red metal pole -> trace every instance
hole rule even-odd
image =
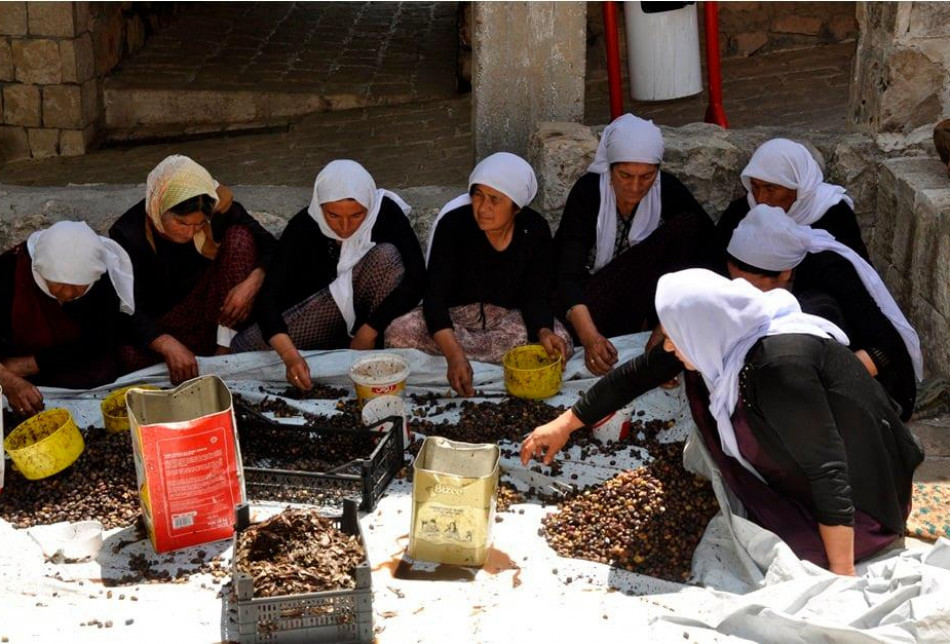
[[[611,121],[619,117],[623,112],[623,104],[620,53],[617,20],[617,2],[608,0],[603,2],[603,13],[605,33],[608,79]]]
[[[705,122],[714,123],[724,128],[728,128],[728,122],[723,106],[721,78],[718,14],[717,1],[707,1],[703,3],[704,9],[706,45],[707,70],[709,93],[709,102],[705,116]]]

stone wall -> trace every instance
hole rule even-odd
[[[879,175],[877,210],[881,215],[869,244],[872,260],[901,307],[917,330],[921,340],[928,374],[950,375],[950,186],[945,167],[935,158],[888,159],[882,163]]]
[[[742,57],[790,48],[806,47],[854,39],[858,31],[854,2],[719,2],[720,49],[722,57]],[[588,55],[594,68],[605,68],[604,28],[601,2],[588,2]],[[619,11],[622,61],[627,61],[622,5]],[[704,11],[700,2],[698,9],[701,40],[704,35]]]
[[[71,156],[83,154],[94,143],[102,114],[101,81],[118,63],[124,55],[142,46],[148,34],[174,13],[174,3],[66,2],[3,2],[0,6],[0,149],[0,162],[29,157]]]
[[[910,132],[919,127],[931,125],[950,114],[950,4],[925,2],[859,2],[856,7],[860,31],[852,78],[848,118],[857,129],[872,132]]]

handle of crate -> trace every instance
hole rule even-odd
[[[358,522],[359,516],[358,512],[359,504],[359,500],[352,498],[347,498],[343,500],[343,511],[341,519],[341,524],[344,532],[348,534],[358,534]]]
[[[250,525],[250,506],[246,503],[235,505],[235,519],[234,528],[236,532],[241,532]]]

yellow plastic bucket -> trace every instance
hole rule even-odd
[[[552,359],[540,344],[529,344],[511,349],[503,357],[504,376],[506,389],[512,396],[528,399],[541,399],[556,395],[560,389],[562,372],[561,367],[562,358]]]
[[[15,428],[4,441],[4,447],[18,469],[27,479],[36,480],[48,477],[61,471],[72,465],[84,450],[84,442],[82,436],[69,411],[61,408],[55,408],[40,413],[25,421]]]
[[[103,417],[105,429],[110,432],[115,433],[129,430],[130,426],[126,404],[126,393],[133,388],[148,390],[158,390],[161,388],[151,385],[132,385],[112,391],[101,403],[101,410]]]
[[[363,405],[367,400],[385,395],[400,395],[405,388],[406,382],[410,373],[409,361],[399,355],[390,353],[375,353],[354,362],[349,372],[350,378],[354,383],[359,404]]]

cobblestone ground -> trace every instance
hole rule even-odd
[[[444,54],[456,51],[456,2],[220,2],[183,3],[177,23],[154,37],[143,50],[122,63],[120,71],[108,81],[113,86],[211,91],[251,89],[375,97],[380,105],[386,97],[395,97],[401,103],[455,96],[455,58]]]
[[[225,137],[100,150],[83,157],[14,162],[0,169],[0,183],[28,185],[63,185],[71,183],[142,183],[152,166],[170,153],[182,153],[196,158],[224,183],[254,185],[311,185],[316,172],[328,161],[339,157],[355,158],[366,165],[381,186],[397,188],[430,185],[463,185],[472,164],[470,98],[462,98],[402,106],[368,108],[312,115],[280,132]],[[799,124],[805,131],[844,129],[850,68],[855,44],[851,43],[723,61],[725,107],[732,127]],[[703,96],[632,108],[664,125],[679,125],[703,119],[706,103]],[[609,113],[605,78],[592,69],[587,98],[588,124],[605,124]]]
[[[724,105],[730,128],[743,128],[764,125],[798,126],[805,130],[828,130],[845,129],[851,67],[856,42],[846,43],[725,60],[722,65]],[[622,62],[625,109],[663,125],[678,126],[704,119],[709,97],[706,91],[694,97],[662,102],[634,102],[630,98],[626,64]],[[585,105],[585,122],[592,125],[606,123],[609,119],[609,100],[606,69],[589,69]]]

